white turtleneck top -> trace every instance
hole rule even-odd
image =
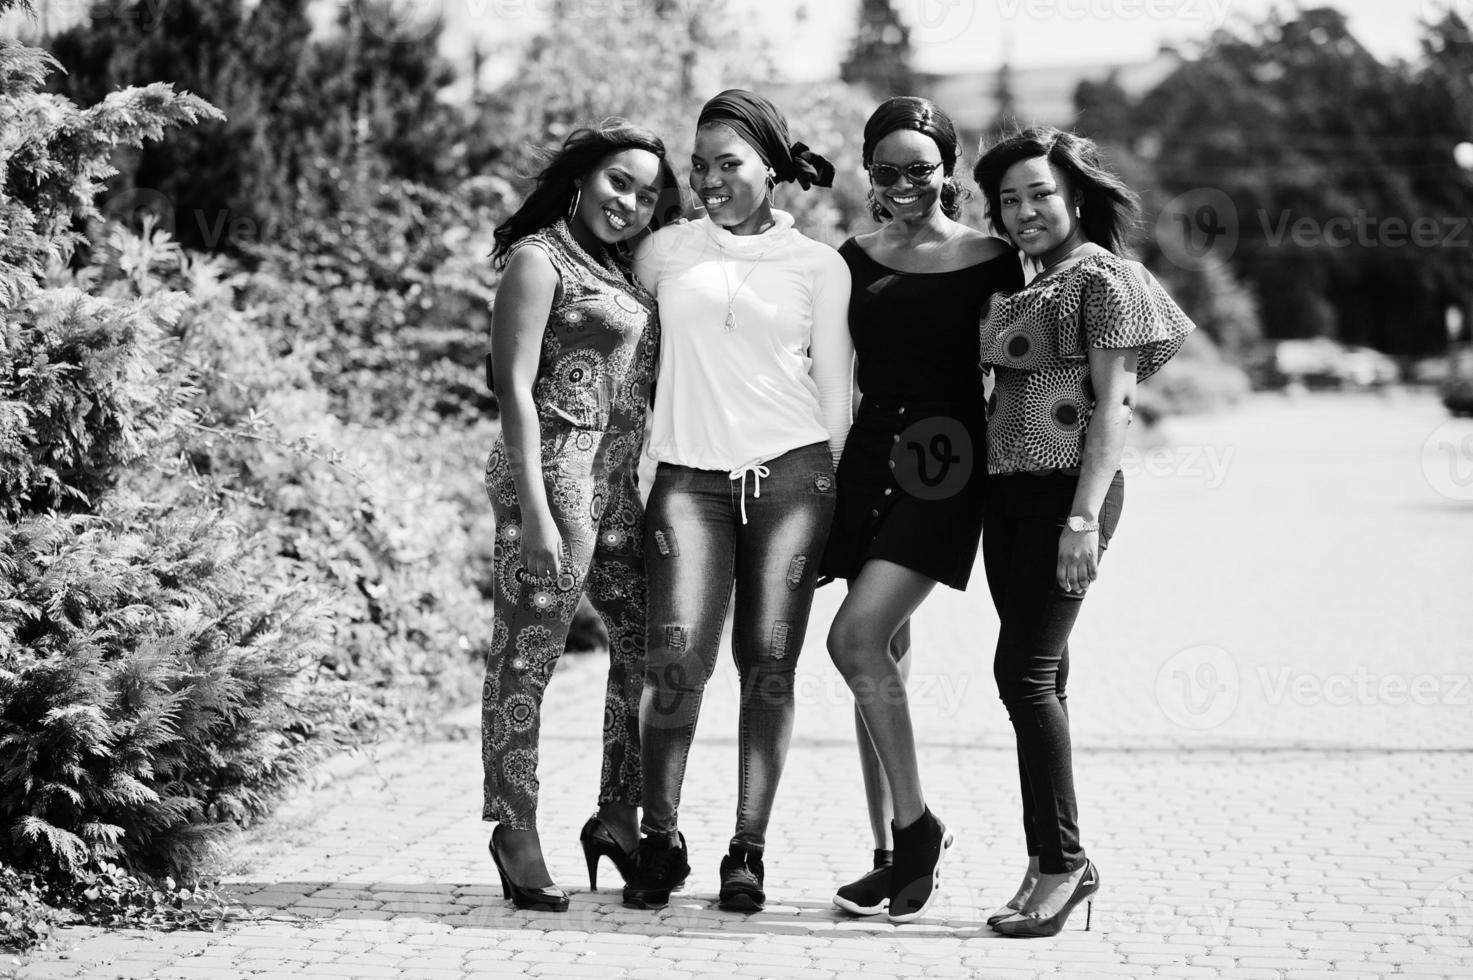
[[[790,213],[774,210],[775,225],[759,235],[737,236],[706,218],[662,228],[641,243],[635,254],[635,272],[658,301],[662,339],[648,452],[656,461],[734,473],[814,442],[827,441],[836,465],[852,419],[851,395],[853,350],[847,320],[851,275],[836,250],[798,233]],[[728,305],[734,314],[735,327],[726,325]]]

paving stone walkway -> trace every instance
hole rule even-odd
[[[906,926],[844,916],[829,903],[834,887],[867,867],[870,848],[855,760],[848,694],[823,652],[823,633],[841,595],[822,589],[800,669],[800,715],[767,849],[769,908],[751,916],[716,910],[717,870],[735,811],[735,673],[726,662],[711,681],[680,814],[695,866],[687,890],[660,913],[622,909],[612,867],[590,892],[576,838],[597,787],[601,660],[568,659],[551,685],[543,744],[543,835],[554,877],[574,894],[567,914],[517,912],[501,898],[479,818],[479,753],[473,737],[383,748],[327,785],[300,794],[242,843],[228,889],[259,917],[206,935],[72,929],[17,970],[21,978],[378,978],[572,977],[678,980],[683,978],[1142,977],[1295,980],[1404,976],[1473,978],[1473,603],[1473,420],[1451,423],[1426,395],[1261,397],[1231,415],[1173,421],[1129,457],[1126,514],[1076,634],[1071,701],[1082,832],[1103,884],[1089,932],[1078,914],[1056,939],[1006,940],[984,926],[985,914],[1010,894],[1023,865],[1011,734],[988,665],[996,626],[980,580],[969,593],[937,593],[917,618],[913,695],[929,801],[958,834],[942,898],[928,917]],[[474,709],[447,719],[447,731],[474,735]]]

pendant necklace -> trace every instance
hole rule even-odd
[[[752,266],[741,279],[734,290],[730,287],[730,278],[727,274],[726,265],[720,262],[724,286],[727,292],[728,301],[723,325],[726,332],[730,333],[736,330],[738,323],[734,308],[735,300],[760,262],[779,242],[775,241],[770,244],[752,260]]]

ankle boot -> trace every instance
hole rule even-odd
[[[894,855],[888,903],[888,917],[890,921],[900,923],[909,922],[923,915],[938,893],[940,882],[940,866],[953,842],[953,835],[937,817],[927,808],[921,817],[903,829],[892,823]]]

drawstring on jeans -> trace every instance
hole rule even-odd
[[[749,472],[754,478],[754,498],[760,498],[760,487],[761,479],[770,476],[769,468],[759,463],[751,462],[729,472],[730,479],[735,480],[740,477],[742,483],[740,503],[740,510],[743,526],[748,523],[745,507],[746,479]]]

